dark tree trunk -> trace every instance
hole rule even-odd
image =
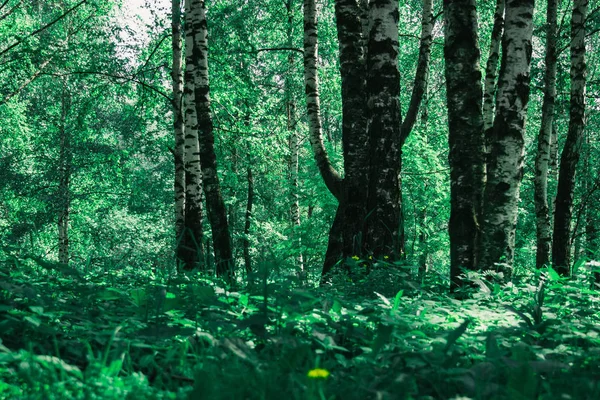
[[[345,175],[342,194],[338,199],[340,203],[330,235],[329,245],[334,246],[327,251],[326,262],[334,263],[344,258],[355,255],[362,256],[365,244],[364,239],[365,220],[367,215],[368,153],[365,144],[368,143],[366,109],[364,103],[366,84],[365,54],[363,28],[366,12],[353,0],[337,0],[335,6],[340,55],[340,67],[342,91],[342,123],[344,166]],[[337,248],[338,254],[334,254]]]
[[[451,190],[451,210],[449,226],[451,264],[450,265],[451,287],[452,291],[463,284],[459,277],[463,269],[474,270],[477,266],[477,250],[480,228],[478,217],[481,211],[484,180],[484,137],[482,107],[483,90],[481,85],[480,52],[478,45],[476,0],[444,2],[445,36],[444,53],[445,57],[450,150],[449,155]]]
[[[553,264],[558,272],[564,276],[570,275],[571,253],[571,227],[576,168],[579,160],[583,139],[583,133],[585,125],[585,97],[586,75],[585,48],[585,21],[587,16],[588,0],[574,0],[573,13],[571,23],[571,67],[570,76],[571,82],[569,130],[563,151],[561,155],[558,186],[557,191],[552,252]]]

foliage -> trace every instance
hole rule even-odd
[[[220,282],[195,275],[178,275],[162,270],[143,272],[131,267],[107,270],[92,268],[84,272],[83,266],[67,270],[44,260],[14,259],[2,267],[0,279],[1,296],[0,397],[31,399],[73,398],[184,399],[280,398],[282,392],[294,399],[432,398],[515,399],[596,398],[600,393],[597,377],[600,348],[598,308],[600,292],[588,289],[583,279],[564,283],[551,269],[547,273],[525,276],[521,285],[485,283],[487,290],[475,290],[472,299],[460,302],[441,294],[438,286],[403,287],[390,296],[366,291],[351,293],[349,286],[361,288],[379,278],[376,267],[360,281],[314,289],[303,287],[294,279],[276,279],[271,265],[263,265],[247,288],[225,288]]]

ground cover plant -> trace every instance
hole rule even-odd
[[[59,264],[41,265],[32,259],[16,260],[1,270],[0,397],[30,399],[188,399],[278,399],[283,395],[296,399],[556,399],[560,398],[591,399],[600,397],[600,336],[598,307],[600,295],[581,279],[567,282],[550,269],[521,277],[520,285],[492,283],[483,276],[470,277],[480,287],[469,289],[471,299],[459,301],[442,293],[436,283],[388,286],[386,294],[369,290],[379,285],[382,274],[373,282],[373,274],[335,277],[331,286],[311,289],[292,277],[279,276],[266,264],[246,287],[229,287],[213,279],[158,270],[141,272],[128,268],[112,271],[92,270],[82,273],[61,270]],[[398,282],[398,271],[392,273]]]

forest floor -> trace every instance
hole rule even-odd
[[[600,399],[600,293],[581,280],[564,281],[551,270],[520,277],[520,284],[498,285],[482,276],[471,278],[474,288],[469,299],[460,301],[448,296],[442,283],[415,285],[401,268],[380,267],[368,275],[337,277],[332,285],[321,288],[308,287],[291,278],[277,277],[266,265],[241,289],[229,288],[215,280],[196,275],[142,272],[131,270],[82,272],[31,258],[0,267],[0,399],[14,399],[410,399]]]

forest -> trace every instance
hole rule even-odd
[[[600,399],[600,0],[0,0],[0,399],[379,399],[515,400]]]

